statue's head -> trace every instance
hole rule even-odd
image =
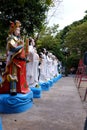
[[[20,29],[21,25],[20,21],[16,20],[15,23],[14,32],[15,36],[20,36]]]
[[[12,34],[16,35],[17,36],[21,35],[20,34],[20,29],[21,25],[20,21],[16,20],[15,21],[15,22],[10,21],[10,29],[9,33]]]
[[[20,28],[21,26],[21,22],[19,20],[15,20],[15,28],[19,28],[18,27]]]
[[[29,39],[29,45],[35,46],[35,42],[33,38],[31,36]]]
[[[46,49],[46,48],[42,48],[42,51],[45,55],[47,50]]]

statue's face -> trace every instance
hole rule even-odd
[[[20,29],[21,28],[17,27],[14,32],[14,33],[16,36],[20,36]]]

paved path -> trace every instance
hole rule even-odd
[[[34,103],[32,108],[29,110],[25,112],[17,114],[1,114],[3,127],[3,130],[84,130],[85,119],[86,117],[86,113],[83,106],[77,89],[74,83],[73,78],[74,77],[63,77],[48,91],[43,91],[42,93],[42,97],[39,99],[34,99]]]

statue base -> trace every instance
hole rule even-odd
[[[9,94],[0,94],[0,113],[5,113],[9,114],[16,113],[20,113],[25,111],[31,108],[33,104],[33,95],[32,91],[30,91],[26,94],[17,93],[17,95],[12,96]]]
[[[43,92],[44,91],[49,91],[50,89],[53,85],[55,83],[63,76],[60,74],[59,74],[54,78],[45,82],[40,82],[39,84],[41,87]]]
[[[39,85],[41,86],[42,91],[49,91],[50,87],[50,83],[48,82],[43,82],[41,83],[40,81]]]
[[[2,120],[0,116],[0,130],[4,130],[2,128]]]
[[[42,91],[41,86],[37,87],[30,87],[30,88],[33,93],[33,98],[41,98]]]

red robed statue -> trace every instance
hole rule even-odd
[[[9,35],[7,39],[7,53],[6,68],[4,73],[2,77],[3,80],[2,81],[0,84],[0,93],[11,93],[9,94],[14,95],[18,93],[28,93],[30,91],[26,81],[26,60],[24,48],[24,44],[23,41],[20,36],[20,28],[21,24],[20,21],[16,20],[15,22],[11,22],[10,28]]]

